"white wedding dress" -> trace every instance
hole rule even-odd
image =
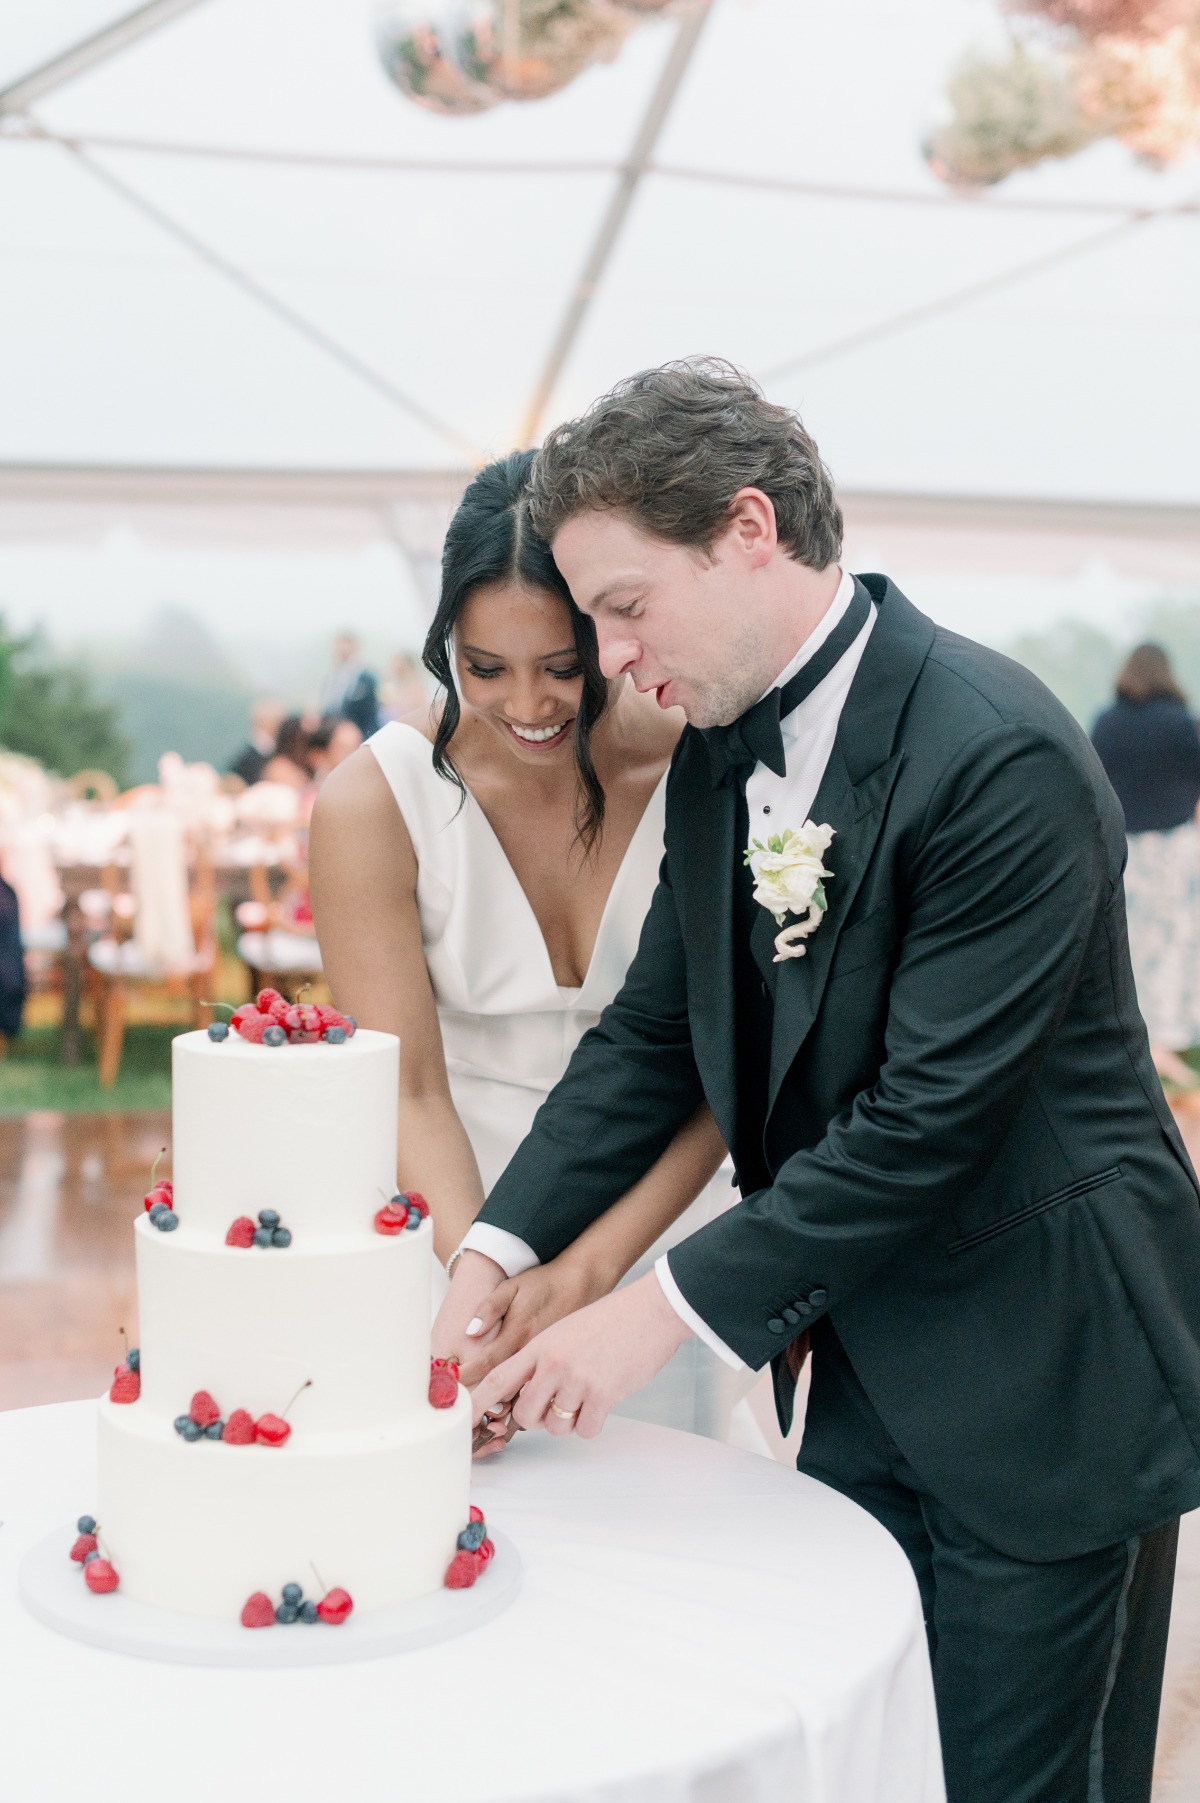
[[[430,743],[417,728],[393,721],[367,741],[392,790],[414,846],[418,863],[417,899],[425,956],[438,1009],[452,1099],[476,1157],[485,1193],[489,1192],[529,1129],[539,1105],[561,1077],[579,1040],[618,991],[637,946],[662,857],[666,778],[658,784],[629,845],[606,903],[586,979],[579,989],[557,985],[539,923],[497,837],[479,805],[434,771]],[[745,1383],[697,1339],[690,1339],[659,1377],[620,1408],[621,1413],[722,1438]],[[728,1162],[700,1197],[629,1275],[627,1283],[651,1268],[655,1257],[736,1200]]]

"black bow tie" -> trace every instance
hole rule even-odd
[[[777,686],[732,724],[702,730],[711,761],[713,787],[718,788],[743,779],[760,762],[781,777],[787,773],[781,724],[833,669],[858,636],[870,615],[871,599],[864,587],[856,583],[854,595],[846,612],[821,646],[781,690]]]

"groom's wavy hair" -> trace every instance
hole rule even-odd
[[[433,743],[433,767],[466,797],[466,787],[452,760],[450,746],[461,719],[461,703],[454,677],[453,631],[468,599],[480,586],[513,581],[528,589],[551,593],[562,601],[568,613],[583,680],[582,696],[575,720],[573,743],[578,782],[574,824],[584,852],[592,852],[601,835],[606,799],[591,756],[590,735],[608,706],[609,690],[599,664],[595,627],[576,607],[545,540],[532,527],[529,515],[529,479],[535,452],[514,453],[483,468],[467,488],[448,529],[444,545],[439,602],[423,648],[423,663],[445,693]]]
[[[839,559],[844,525],[831,476],[796,413],[768,401],[753,379],[722,358],[690,357],[645,370],[620,382],[579,417],[552,429],[541,448],[532,477],[531,514],[536,529],[549,543],[568,520],[581,512],[617,510],[658,537],[707,554],[728,522],[732,498],[744,487],[760,488],[773,502],[780,544],[792,559],[820,571]]]

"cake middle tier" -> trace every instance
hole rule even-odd
[[[229,1247],[182,1225],[175,1234],[161,1234],[143,1214],[135,1224],[140,1321],[141,1406],[169,1422],[186,1413],[195,1391],[209,1391],[225,1419],[237,1407],[254,1415],[281,1412],[302,1384],[311,1381],[288,1414],[298,1441],[308,1431],[325,1433],[391,1426],[428,1407],[432,1231],[430,1225],[390,1238],[371,1233],[310,1248],[266,1249]]]

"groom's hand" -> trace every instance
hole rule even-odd
[[[544,1428],[555,1435],[576,1432],[586,1439],[597,1434],[613,1407],[660,1371],[691,1332],[668,1303],[653,1272],[636,1283],[591,1304],[550,1327],[484,1378],[472,1395],[477,1426],[485,1412],[492,1421],[509,1413],[521,1429]]]

